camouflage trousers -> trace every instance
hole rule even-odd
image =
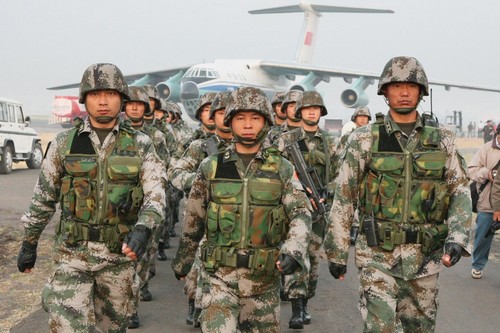
[[[434,332],[438,305],[438,274],[431,275],[426,277],[406,281],[400,278],[394,277],[372,267],[365,267],[360,269],[358,274],[360,283],[360,297],[359,308],[364,321],[364,332],[398,332],[425,333]]]
[[[201,322],[202,331],[206,333],[234,333],[238,332],[273,333],[280,332],[279,276],[271,282],[259,282],[249,279],[249,270],[245,268],[239,268],[221,267],[213,274],[208,274],[203,287]]]
[[[284,292],[290,299],[299,298],[304,298],[309,299],[315,296],[319,275],[319,269],[321,258],[323,240],[324,240],[326,225],[323,221],[319,221],[313,224],[309,244],[307,250],[307,257],[306,264],[307,270],[297,272],[294,274],[284,276]]]
[[[127,324],[127,309],[132,299],[132,286],[136,264],[123,255],[110,253],[103,243],[87,242],[86,244],[72,248],[66,248],[62,244],[55,257],[55,270],[42,292],[42,308],[49,313],[49,332],[81,333],[94,332],[126,332]]]
[[[164,228],[160,227],[154,229],[153,234],[149,242],[145,253],[142,257],[138,262],[136,268],[136,273],[134,278],[134,282],[132,286],[133,296],[133,301],[130,303],[128,312],[129,316],[137,312],[139,306],[140,294],[140,290],[144,285],[148,283],[151,278],[155,276],[156,270],[156,253],[158,249],[158,242],[161,231]]]

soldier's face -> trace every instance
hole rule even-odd
[[[210,108],[210,104],[209,104],[205,106],[204,106],[200,114],[200,118],[201,122],[205,125],[214,125],[214,120],[209,118]]]
[[[153,98],[149,98],[150,111],[151,110],[155,110],[156,106],[156,102]]]
[[[216,128],[223,129],[229,129],[229,127],[225,126],[224,123],[224,117],[225,109],[219,109],[221,110],[217,110],[214,114],[214,120],[216,127]]]
[[[141,102],[137,102],[133,101],[135,102],[126,102],[125,107],[125,112],[128,118],[142,118],[144,114],[145,110],[145,104]]]
[[[361,116],[356,116],[355,121],[356,125],[359,127],[363,126],[368,124],[369,120],[368,116],[367,116],[359,115]]]
[[[311,121],[312,122],[316,122],[320,119],[321,115],[321,108],[318,106],[311,106],[307,107],[301,108],[300,112],[301,112],[302,119]]]
[[[122,96],[115,90],[98,90],[96,91],[92,91],[86,94],[85,101],[85,105],[91,121],[92,125],[97,128],[108,128],[109,126],[102,126],[107,125],[113,126],[114,122],[111,121],[116,118],[121,110],[122,102]],[[99,119],[105,119],[110,121],[103,122],[99,121]]]
[[[288,118],[291,119],[295,119],[295,111],[296,103],[294,102],[290,102],[292,103],[287,104],[286,109],[286,113]]]
[[[281,111],[281,109],[282,103],[277,103],[276,105],[275,103],[274,109],[275,113],[280,119],[284,119],[286,118],[286,114]]]
[[[252,111],[243,111],[238,113],[231,119],[231,127],[234,134],[248,140],[255,140],[260,132],[265,126],[265,120],[264,116],[259,113]]]
[[[155,119],[160,119],[164,117],[165,113],[163,111],[159,110],[154,110],[154,115]]]
[[[420,99],[420,85],[413,83],[400,82],[387,85],[385,92],[385,96],[391,109],[404,108],[409,108],[416,107]]]

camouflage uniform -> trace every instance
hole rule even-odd
[[[50,220],[56,209],[55,205],[61,199],[62,213],[60,222],[56,229],[55,252],[55,271],[42,293],[42,302],[44,309],[50,313],[50,332],[86,332],[94,330],[110,332],[125,332],[127,321],[127,306],[132,299],[132,282],[136,264],[121,253],[121,243],[126,233],[136,224],[153,228],[163,219],[165,174],[159,171],[162,167],[151,141],[147,136],[134,130],[120,120],[102,144],[87,119],[83,124],[77,124],[74,142],[91,142],[95,150],[95,164],[90,163],[84,164],[85,168],[80,170],[73,169],[69,153],[78,147],[67,146],[74,129],[58,134],[51,144],[41,170],[30,207],[22,219],[25,224],[25,240],[36,244],[43,230]],[[121,224],[104,214],[116,211],[124,204],[123,199],[113,202],[114,197],[107,197],[103,191],[96,194],[102,200],[95,202],[92,195],[85,197],[85,179],[95,172],[100,174],[101,189],[105,189],[113,181],[106,178],[106,168],[111,177],[137,177],[137,183],[141,185],[144,195],[137,218],[123,220],[128,224]],[[122,167],[110,161],[120,162],[120,152],[134,153],[128,149],[135,144],[140,164],[133,167]],[[123,233],[113,242],[103,234],[114,225]],[[86,227],[99,226],[100,232],[91,231]],[[74,217],[71,216],[73,209],[77,209]],[[93,211],[85,208],[94,207]],[[75,184],[78,178],[80,185]],[[108,206],[100,205],[107,202]],[[80,144],[81,149],[86,149]]]
[[[471,205],[466,166],[456,147],[454,134],[448,130],[425,124],[423,118],[417,114],[415,126],[410,135],[403,133],[390,114],[376,123],[356,129],[349,137],[340,168],[335,195],[330,214],[331,221],[324,245],[330,265],[330,272],[337,278],[345,273],[349,248],[349,235],[355,207],[360,208],[360,234],[356,242],[355,263],[359,270],[360,290],[360,310],[365,323],[364,332],[434,332],[437,307],[437,279],[442,267],[443,243],[446,253],[455,245],[460,249],[456,261],[463,255],[470,255]],[[393,82],[407,82],[420,84],[421,96],[427,94],[427,80],[420,64],[415,58],[399,57],[391,60],[382,73],[379,85],[379,94],[383,93],[384,85]],[[392,109],[403,114],[407,109]],[[372,226],[378,238],[370,230]]]
[[[159,238],[165,225],[161,224],[152,229],[152,235],[145,254],[138,262],[136,269],[137,275],[133,286],[134,300],[131,304],[130,313],[131,321],[135,321],[129,325],[129,328],[138,327],[139,321],[137,311],[139,306],[140,292],[141,288],[144,296],[148,294],[147,287],[150,278],[156,274],[155,257],[159,245]],[[170,159],[170,155],[166,145],[165,137],[162,132],[152,125],[149,125],[142,120],[142,124],[139,126],[132,125],[134,129],[145,134],[153,140],[153,144],[162,164],[163,173],[165,173]],[[145,114],[149,111],[148,95],[142,87],[129,87],[130,102],[141,102],[145,104]],[[141,121],[137,119],[136,121]]]
[[[184,276],[190,271],[200,240],[206,233],[207,239],[201,249],[204,268],[209,274],[208,280],[204,286],[202,320],[202,331],[207,332],[236,332],[237,327],[240,332],[279,332],[279,273],[275,264],[280,252],[294,258],[301,269],[305,269],[304,259],[310,232],[310,206],[299,181],[293,176],[293,166],[274,149],[260,149],[247,167],[243,164],[233,144],[222,153],[211,155],[202,162],[198,170],[188,199],[182,239],[172,266],[177,275]],[[266,119],[271,122],[270,103],[261,92],[257,98],[267,100]],[[250,93],[240,93],[240,89],[234,92],[233,96],[252,94],[257,89],[249,87]],[[237,109],[231,111],[228,105],[226,115]],[[244,214],[235,214],[236,210]]]

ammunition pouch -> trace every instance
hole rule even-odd
[[[248,253],[239,253],[240,250],[233,247],[229,248],[225,247],[216,246],[204,243],[201,249],[201,261],[204,262],[204,267],[206,271],[212,274],[220,267],[246,268],[250,270],[250,275],[257,280],[271,280],[280,275],[280,273],[275,265],[279,255],[279,249],[276,248],[244,250]]]
[[[72,247],[77,246],[79,242],[86,241],[105,243],[111,253],[121,253],[121,247],[126,235],[132,230],[133,225],[115,224],[117,225],[97,225],[85,223],[73,220],[65,220],[60,222],[58,235],[62,236],[62,239],[67,246]]]
[[[422,244],[422,252],[426,255],[444,246],[445,240],[448,234],[448,226],[444,223],[438,224],[427,228],[422,225],[418,225],[400,226],[393,222],[377,222],[376,225],[377,230],[376,231],[378,246],[386,251],[394,251],[395,246],[403,244]],[[365,228],[361,227],[360,231],[366,234]],[[374,244],[367,244],[370,246],[377,246]]]

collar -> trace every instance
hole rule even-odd
[[[236,162],[239,158],[239,156],[236,150],[235,144],[233,142],[231,145],[227,147],[224,153],[223,159],[223,163],[230,162]],[[263,155],[263,148],[262,144],[260,148],[257,152],[255,158],[256,159],[264,160]]]
[[[388,135],[392,135],[393,133],[398,132],[403,133],[397,124],[392,118],[391,114],[389,113],[388,113],[384,120],[384,125],[388,134]],[[419,113],[417,111],[417,115],[415,127],[416,130],[421,130],[423,127],[423,120]]]
[[[90,121],[88,117],[84,119],[82,126],[80,126],[78,132],[79,136],[80,134],[85,132],[89,133],[93,130]],[[115,133],[116,133],[119,131],[120,125],[122,121],[119,117],[118,119],[113,128],[112,127],[112,132]]]

